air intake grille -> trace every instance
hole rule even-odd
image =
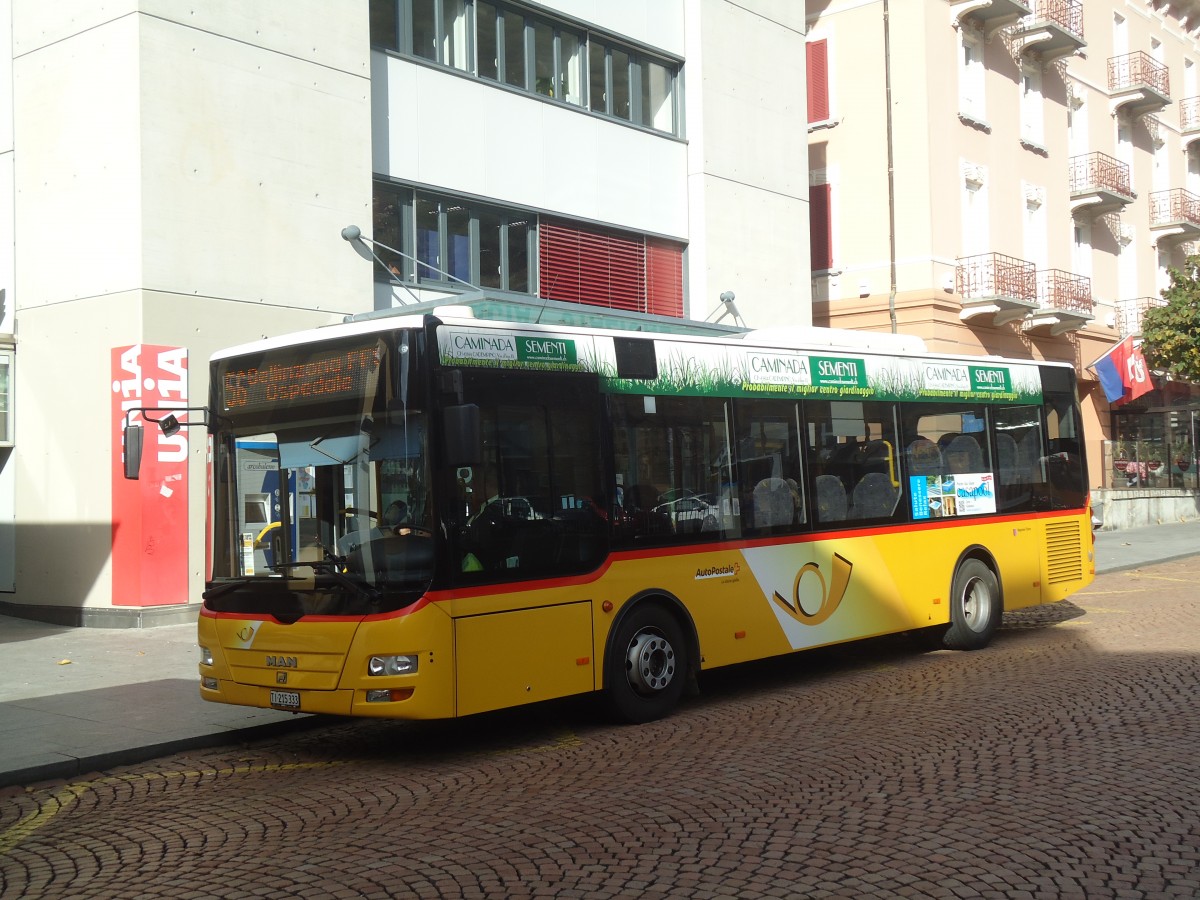
[[[1047,563],[1047,583],[1054,584],[1081,579],[1083,574],[1081,530],[1079,521],[1050,523],[1046,525]]]

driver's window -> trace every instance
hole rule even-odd
[[[563,381],[545,373],[533,376],[492,374],[476,383],[468,399],[480,405],[483,457],[477,465],[458,468],[454,476],[458,492],[455,505],[458,570],[466,581],[503,580],[587,571],[602,559],[607,526],[599,455],[598,396],[576,381]]]

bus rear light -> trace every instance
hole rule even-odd
[[[386,656],[372,656],[368,663],[368,675],[373,676],[378,676],[412,674],[416,673],[418,666],[418,657],[414,655],[388,655]]]
[[[368,690],[366,696],[367,703],[390,702],[397,702],[409,699],[415,691],[411,688]]]

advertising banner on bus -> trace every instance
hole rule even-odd
[[[1037,367],[1018,363],[901,357],[722,345],[655,338],[657,379],[625,379],[617,377],[616,354],[612,337],[450,326],[438,330],[440,358],[444,365],[597,373],[606,392],[671,396],[786,396],[828,399],[862,399],[1041,403],[1041,382]]]

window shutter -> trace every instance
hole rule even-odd
[[[539,296],[549,299],[646,312],[646,253],[644,241],[639,237],[596,229],[584,229],[564,222],[542,219],[539,225]]]
[[[813,272],[832,268],[831,201],[831,185],[827,183],[810,186],[810,264]]]
[[[806,44],[807,58],[807,79],[808,123],[826,121],[829,117],[828,77],[827,58],[827,40],[814,40]]]
[[[647,313],[676,317],[683,317],[683,275],[682,270],[683,246],[674,242],[646,239]]]

